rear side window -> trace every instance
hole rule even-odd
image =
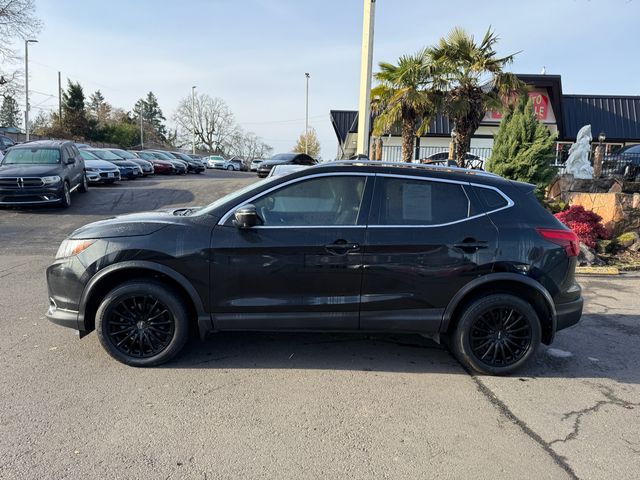
[[[487,188],[477,187],[471,187],[477,196],[480,202],[478,210],[482,212],[487,212],[506,207],[508,204],[507,200],[495,190]]]
[[[440,225],[462,220],[471,216],[471,206],[468,198],[461,184],[399,178],[378,177],[376,183],[378,210],[378,219],[372,224],[385,225]]]

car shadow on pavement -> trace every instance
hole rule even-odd
[[[64,215],[93,216],[135,213],[130,206],[135,205],[138,212],[151,211],[174,205],[179,206],[188,205],[196,199],[191,190],[161,187],[155,188],[154,185],[158,182],[152,182],[143,188],[127,188],[121,185],[91,189],[85,194],[72,195],[72,205],[66,209],[56,206],[15,207],[11,206],[2,209],[20,215],[49,215],[53,216]]]
[[[181,356],[160,368],[264,369],[315,369],[414,373],[467,374],[445,348],[430,340],[418,335],[371,335],[355,333],[267,333],[245,332],[221,332],[211,336],[204,342],[192,339]]]

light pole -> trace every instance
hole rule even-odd
[[[195,154],[196,152],[196,124],[195,101],[195,92],[196,86],[192,86],[192,154],[196,155]]]
[[[29,39],[25,41],[25,93],[26,97],[25,108],[25,131],[26,137],[25,141],[29,141],[30,137],[29,126],[29,112],[30,108],[29,101],[29,83],[28,60],[28,43],[36,43],[39,41],[34,39]]]
[[[143,124],[143,109],[142,105],[141,105],[139,113],[140,119],[140,136],[141,150],[145,149],[144,148],[144,143]]]
[[[375,11],[376,0],[364,0],[363,33],[362,40],[359,108],[358,127],[357,154],[368,156],[369,150],[370,116],[371,106],[371,83],[373,56],[373,50]]]
[[[309,155],[308,154],[308,146],[309,124],[309,84],[310,74],[305,72],[306,82],[306,98],[305,121],[305,154]]]

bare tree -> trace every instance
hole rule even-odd
[[[35,18],[35,0],[0,0],[0,60],[7,61],[16,59],[16,52],[13,46],[13,42],[18,39],[24,40],[35,33],[39,31],[42,25],[39,19]]]
[[[234,138],[238,135],[239,129],[235,122],[234,116],[227,104],[221,98],[213,98],[206,94],[197,94],[195,98],[195,115],[192,115],[193,109],[191,96],[186,97],[181,100],[173,117],[177,126],[178,142],[184,145],[190,145],[195,122],[196,148],[212,152],[225,152],[229,150]]]
[[[267,144],[258,136],[252,132],[246,132],[246,133],[239,129],[233,138],[230,146],[229,147],[228,154],[242,158],[247,164],[256,159],[263,159],[270,156],[274,148]]]

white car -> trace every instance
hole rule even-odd
[[[277,177],[302,170],[310,167],[307,165],[283,164],[285,165],[277,165],[272,168],[267,176],[268,177]]]
[[[233,159],[228,160],[221,156],[210,156],[207,160],[207,168],[222,169],[232,171],[237,171],[241,170],[241,166],[240,162]]]
[[[265,159],[254,159],[250,164],[250,171],[254,172],[257,171],[257,170],[259,166],[264,160]]]

